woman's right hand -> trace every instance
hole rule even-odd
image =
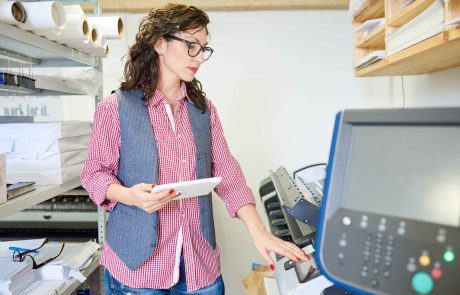
[[[157,211],[164,207],[164,206],[176,196],[176,191],[172,189],[168,191],[164,191],[153,193],[151,193],[152,188],[156,185],[141,183],[128,188],[129,199],[133,205],[149,213]]]

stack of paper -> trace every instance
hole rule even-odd
[[[369,65],[378,61],[384,58],[385,58],[386,52],[385,54],[385,50],[377,50],[370,53],[359,60],[355,62],[354,67],[355,69],[359,69]]]
[[[0,294],[5,295],[14,295],[21,294],[29,285],[33,283],[35,279],[34,274],[32,270],[32,265],[26,262],[13,262],[11,258],[11,261],[3,261],[0,270]]]
[[[435,35],[442,32],[444,29],[444,1],[436,0],[433,4],[419,15],[386,37],[386,42],[387,56],[391,55]]]
[[[59,184],[79,176],[83,163],[86,159],[87,149],[91,128],[89,122],[84,122],[66,121],[68,122],[32,123],[0,124],[0,134],[2,134],[0,141],[0,153],[6,153],[6,161],[7,179],[8,183],[25,182],[32,181],[39,185]]]
[[[51,262],[37,269],[36,275],[38,280],[66,280],[71,277],[72,277],[82,282],[87,279],[79,272],[89,265],[100,247],[100,245],[92,241],[89,241],[84,243],[78,243],[66,244],[64,249],[60,256]],[[40,252],[40,256],[49,257],[55,256],[55,253],[58,253],[60,248],[60,244],[46,244]]]
[[[376,19],[371,19],[367,20],[355,29],[355,33],[360,32],[362,32],[363,33],[362,38],[364,38],[371,33],[381,26],[384,25],[385,19],[383,18],[378,18]]]
[[[369,1],[367,0],[350,0],[349,7],[349,16],[354,17],[358,14]]]
[[[62,288],[66,282],[62,281],[35,281],[24,290],[20,295],[51,295],[62,294]]]

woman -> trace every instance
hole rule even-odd
[[[240,219],[245,223],[257,249],[273,270],[275,266],[268,252],[275,252],[298,261],[307,259],[306,255],[296,246],[278,239],[266,231],[255,209],[255,200],[246,183],[239,165],[229,152],[215,107],[205,96],[195,75],[199,68],[213,53],[207,42],[209,18],[203,11],[191,6],[170,4],[150,12],[141,24],[134,45],[130,48],[125,70],[125,80],[119,89],[100,104],[96,109],[88,156],[81,177],[82,184],[88,191],[93,201],[110,212],[106,241],[101,257],[101,262],[105,267],[105,294],[224,294],[224,286],[220,273],[219,252],[216,246],[212,210],[211,195],[174,200],[177,193],[173,190],[154,193],[150,192],[154,185],[218,176],[222,177],[222,181],[214,190],[225,203],[229,214]]]

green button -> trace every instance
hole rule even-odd
[[[434,284],[432,278],[427,273],[423,272],[417,272],[412,278],[412,286],[415,291],[420,294],[427,294],[431,292],[433,288]]]
[[[449,263],[454,261],[455,260],[455,256],[454,252],[450,250],[446,250],[443,255],[444,260]]]

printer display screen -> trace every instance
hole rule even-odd
[[[344,181],[346,185],[343,189],[343,207],[348,209],[451,226],[460,227],[460,128],[453,126],[393,126],[389,125],[379,126],[353,125],[352,132],[350,153],[348,157],[348,169]]]

